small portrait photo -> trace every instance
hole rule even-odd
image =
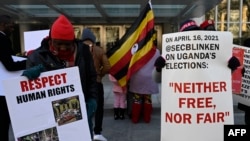
[[[17,138],[17,141],[59,141],[57,129],[56,127],[51,127],[53,128],[49,128],[41,131],[36,132],[20,137]]]
[[[70,97],[54,101],[52,101],[52,105],[54,114],[55,120],[58,124],[59,126],[62,125],[76,121],[82,119],[82,114],[80,106],[79,96],[73,96],[71,97]]]

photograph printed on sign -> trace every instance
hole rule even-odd
[[[53,110],[54,112],[55,120],[58,124],[59,126],[62,125],[76,121],[82,119],[82,115],[80,105],[79,97],[78,96],[74,96],[72,97],[66,98],[54,101],[52,101]]]

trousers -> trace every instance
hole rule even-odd
[[[94,133],[97,134],[101,134],[102,130],[103,119],[104,105],[104,91],[103,84],[100,82],[98,82],[98,95],[97,104],[97,108],[94,118],[95,118]]]
[[[8,141],[9,139],[9,134],[10,118],[9,113],[6,100],[5,97],[6,96],[0,96],[0,114],[1,112],[0,119],[0,136],[2,141]]]
[[[126,107],[126,93],[123,93],[113,92],[114,94],[114,108],[120,108],[125,109]]]

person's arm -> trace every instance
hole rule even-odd
[[[153,80],[157,83],[161,83],[161,72],[159,72],[155,69],[153,69],[152,74],[152,76]]]
[[[13,71],[24,70],[26,67],[26,60],[20,61],[14,61],[12,57],[13,56],[4,55],[2,56],[1,54],[1,61],[5,68],[9,71]]]
[[[2,47],[0,53],[0,59],[4,67],[9,71],[15,71],[22,70],[26,68],[26,60],[20,61],[14,61],[12,57],[11,51],[11,47],[8,46],[7,43],[5,43],[4,41],[0,43],[3,45],[1,45]]]
[[[110,73],[108,76],[110,81],[113,83],[117,83],[117,81]]]
[[[51,62],[47,60],[43,62],[40,59],[44,58],[40,56],[37,50],[38,49],[32,50],[32,54],[31,52],[27,57],[26,66],[26,70],[23,71],[22,76],[26,76],[29,80],[33,80],[39,77],[41,73],[46,71],[46,68],[44,66],[45,62]]]
[[[155,61],[154,65],[155,67],[152,72],[152,77],[155,82],[160,83],[161,83],[161,73],[162,69],[165,65],[166,60],[161,56],[159,56]]]
[[[87,79],[85,80],[86,84],[86,92],[88,93],[88,97],[85,97],[85,99],[91,98],[96,99],[97,99],[98,92],[97,91],[97,73],[94,65],[94,61],[91,53],[90,52],[90,51],[87,45],[83,44],[79,44],[81,45],[81,47],[77,49],[82,49],[79,51],[81,55],[81,51],[82,52],[84,53],[82,54],[85,61],[85,68],[84,66],[85,70],[86,74],[85,73],[86,78],[81,78],[83,79]]]
[[[101,61],[102,61],[101,64],[102,62],[101,74],[102,78],[105,74],[108,74],[111,67],[110,63],[106,55],[103,50],[104,49],[101,49],[102,53],[100,54],[102,54],[101,58],[102,56]]]

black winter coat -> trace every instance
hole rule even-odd
[[[4,66],[8,71],[16,71],[25,69],[26,65],[26,60],[22,61],[17,61],[15,62],[12,57],[12,55],[14,55],[12,48],[12,44],[10,39],[8,38],[10,37],[8,37],[2,33],[0,33],[0,60]]]
[[[76,40],[76,49],[77,51],[75,61],[75,66],[79,66],[79,71],[81,82],[83,92],[85,97],[85,101],[89,99],[89,98],[93,98],[97,100],[97,85],[96,78],[97,76],[93,61],[93,59],[89,50],[89,46],[82,44],[82,42]],[[28,56],[26,68],[28,68],[41,64],[45,67],[45,71],[48,71],[65,68],[65,63],[61,61],[56,57],[49,51],[48,40],[49,39],[44,39],[42,42],[40,47],[35,50]]]

